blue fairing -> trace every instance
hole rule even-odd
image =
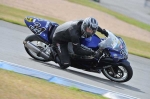
[[[82,44],[87,47],[90,48],[94,49],[92,50],[97,50],[98,49],[98,45],[101,41],[101,40],[95,33],[92,37],[86,38],[81,38],[81,44]]]
[[[109,33],[109,36],[112,36],[110,37],[108,37],[105,42],[105,46],[106,45],[108,46],[104,49],[107,50],[108,50],[110,55],[113,59],[113,60],[117,62],[122,59],[127,59],[128,57],[128,53],[125,43],[122,38],[116,36]],[[116,43],[115,45],[115,40],[116,39],[112,39],[113,41],[108,40],[114,37],[113,36],[117,39],[116,40],[118,40]],[[109,46],[110,45],[115,46],[113,48]]]
[[[54,22],[49,21],[44,19],[37,18],[28,16],[29,17],[24,18],[26,19],[24,20],[29,29],[35,34],[37,35],[44,40],[50,43],[51,43],[51,40],[49,40],[50,33],[49,35],[50,32],[49,32],[51,28],[52,30],[54,26],[58,26],[58,24]]]
[[[121,56],[120,51],[117,51],[111,48],[107,48],[109,51],[111,57],[113,57],[113,60],[117,62],[118,61],[121,59],[122,59],[122,54]],[[117,57],[116,58],[116,56],[117,56]]]

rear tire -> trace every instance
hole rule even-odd
[[[49,60],[43,59],[45,58],[40,57],[35,53],[26,47],[24,45],[24,47],[26,51],[30,56],[36,60],[45,62],[52,61],[48,59]],[[39,42],[37,41],[44,43],[44,42],[35,35],[34,34],[32,35],[28,35],[30,36],[26,37],[25,41],[34,42],[32,41],[36,41]],[[40,50],[42,47],[39,47]],[[36,45],[35,44],[35,46],[36,46]],[[38,46],[37,45],[37,47],[38,47]],[[33,55],[33,53],[34,53],[34,54]]]

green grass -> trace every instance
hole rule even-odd
[[[26,26],[24,22],[24,18],[27,16],[34,16],[42,18],[56,22],[60,24],[64,23],[64,21],[60,20],[50,17],[48,17],[40,15],[33,13],[18,9],[10,7],[3,5],[0,4],[0,20],[2,20],[16,24],[24,26]]]
[[[101,6],[97,3],[93,2],[90,0],[68,0],[68,1],[82,5],[95,9],[101,11],[105,12],[123,21],[136,26],[146,30],[149,31],[150,31],[150,25],[144,23],[134,19],[121,14],[108,9]]]
[[[17,9],[15,8],[9,7],[2,5],[0,5],[0,20],[4,20],[12,23],[21,25],[25,26],[24,19],[27,16],[32,16],[39,17],[54,21],[60,24],[64,22],[65,21],[54,19],[56,18],[52,18],[39,15],[32,13],[22,10]],[[130,54],[134,54],[140,56],[148,58],[150,58],[150,43],[145,42],[137,40],[138,39],[134,39],[127,37],[119,35],[125,40],[125,41],[127,45],[128,50]]]
[[[72,87],[69,87],[69,89],[77,91],[82,91],[80,89],[74,86],[70,86]]]
[[[63,86],[53,83],[51,83],[45,80],[36,78],[34,77],[27,76],[22,74],[19,74],[14,72],[1,69],[0,70],[0,79],[1,77],[0,84],[0,99],[108,99],[100,95],[94,94],[88,92],[80,91],[82,90],[78,90],[75,87],[71,88]]]

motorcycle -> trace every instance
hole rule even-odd
[[[83,56],[77,55],[73,52],[72,47],[72,42],[68,43],[68,49],[71,60],[71,67],[72,67],[84,70],[91,72],[101,73],[102,72],[106,77],[112,81],[119,82],[126,82],[130,80],[132,78],[133,72],[132,68],[129,62],[127,61],[128,57],[128,51],[125,43],[123,39],[122,38],[115,35],[111,32],[107,30],[108,34],[109,34],[108,37],[104,38],[99,38],[95,33],[92,37],[88,38],[81,38],[80,40],[82,48],[83,47],[91,49],[95,51],[99,49],[100,47],[103,48],[102,55],[97,59],[92,56]],[[34,34],[27,36],[23,42],[26,52],[33,58],[39,61],[43,61],[46,62],[51,61],[50,56],[52,52],[51,48],[52,44],[52,37],[54,32],[59,25],[55,22],[43,19],[30,16],[29,16],[24,19],[24,20],[27,26]]]

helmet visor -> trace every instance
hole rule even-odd
[[[95,33],[97,30],[97,28],[89,27],[87,27],[86,32],[90,32],[91,34],[95,34]]]
[[[95,34],[96,30],[94,30],[90,28],[87,27],[86,30],[87,37],[90,37]]]
[[[86,30],[86,32],[93,34],[95,30],[92,29],[87,27]]]

